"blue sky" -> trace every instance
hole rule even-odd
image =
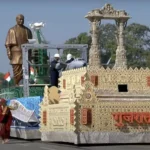
[[[126,10],[132,18],[130,19],[129,23],[135,22],[143,24],[149,26],[150,24],[150,0],[5,0],[2,2],[0,2],[0,21],[1,19],[0,28],[0,66],[0,72],[7,72],[8,70],[12,72],[11,66],[9,65],[9,61],[6,54],[6,50],[4,46],[7,33],[9,28],[16,24],[15,19],[16,15],[21,14],[25,15],[25,24],[27,27],[29,23],[39,21],[43,21],[47,23],[43,31],[45,38],[53,44],[60,44],[64,43],[68,39],[76,36],[82,32],[89,32],[89,22],[84,17],[89,11],[95,8],[100,8],[106,3],[111,3],[115,9]],[[113,21],[103,21],[101,23],[111,22]]]

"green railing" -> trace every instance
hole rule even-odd
[[[7,100],[9,99],[13,99],[14,97],[14,92],[4,92],[6,93],[1,93],[0,96],[0,98],[3,98]]]

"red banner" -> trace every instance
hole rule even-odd
[[[123,127],[125,123],[133,124],[135,122],[138,124],[150,124],[150,112],[126,112],[128,113],[124,112],[119,112],[115,113],[112,113],[113,117],[113,118],[117,123],[114,125],[118,127]]]

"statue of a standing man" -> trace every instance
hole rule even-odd
[[[6,40],[5,45],[7,50],[7,54],[13,69],[13,73],[14,77],[15,85],[19,85],[19,83],[22,79],[23,78],[22,61],[22,52],[21,45],[27,43],[28,43],[28,39],[32,39],[32,34],[31,30],[24,26],[24,16],[20,14],[16,18],[17,25],[9,29]]]

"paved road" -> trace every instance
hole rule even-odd
[[[150,148],[150,144],[148,145],[105,145],[87,146],[77,146],[69,144],[51,143],[44,143],[40,141],[29,141],[21,140],[11,139],[11,141],[7,144],[0,144],[0,150],[149,150]]]

